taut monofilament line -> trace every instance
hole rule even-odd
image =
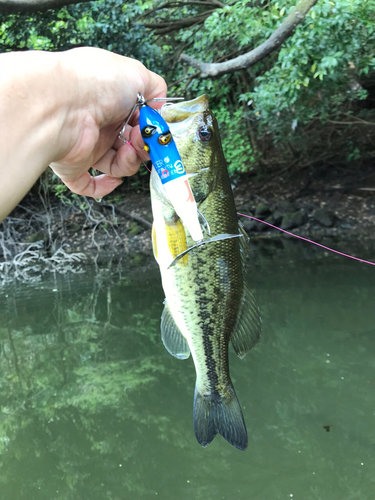
[[[334,253],[346,257],[356,260],[360,262],[375,266],[375,263],[347,254],[341,252],[323,245],[314,241],[295,234],[280,228],[271,224],[267,222],[254,217],[237,212],[237,215],[243,216],[252,219],[256,221],[267,225],[271,227],[287,234],[294,237],[315,245]]]

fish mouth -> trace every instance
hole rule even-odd
[[[161,110],[161,114],[164,119],[169,123],[177,123],[185,120],[191,116],[197,114],[205,112],[209,110],[208,103],[209,103],[209,99],[208,95],[204,94],[194,99],[189,101],[181,101],[176,103],[164,105]]]

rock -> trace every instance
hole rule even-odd
[[[259,232],[263,232],[268,230],[269,228],[270,230],[269,226],[260,222],[256,222],[256,230]]]
[[[264,203],[260,203],[256,206],[255,215],[257,216],[261,216],[268,215],[271,213],[271,209],[270,206]]]
[[[280,224],[283,218],[283,213],[281,211],[277,210],[273,213],[273,220],[274,220],[273,224],[278,225]]]
[[[296,211],[298,212],[289,212],[284,215],[282,220],[281,227],[281,228],[286,230],[301,226],[304,222],[305,216],[304,218],[304,213],[300,211]]]
[[[256,230],[257,224],[257,222],[252,219],[246,218],[244,219],[241,220],[241,221],[246,232],[248,232]]]
[[[247,202],[249,203],[246,203],[237,207],[238,211],[246,214],[253,215],[255,212],[253,204],[251,202]]]
[[[277,209],[281,214],[292,213],[296,212],[297,209],[295,205],[292,203],[288,201],[284,200],[285,201],[282,201],[277,204]]]
[[[265,219],[265,223],[266,222],[269,224],[276,225],[275,215],[271,215]],[[262,224],[265,226],[266,230],[271,231],[276,231],[275,229],[270,226],[266,225],[268,224]]]
[[[331,227],[334,225],[336,216],[330,211],[324,208],[321,208],[316,210],[313,214],[313,216],[314,220],[323,226],[327,227]]]

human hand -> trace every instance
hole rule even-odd
[[[146,99],[166,96],[167,85],[160,76],[148,70],[138,61],[95,48],[77,48],[60,54],[62,71],[70,77],[70,81],[68,93],[69,105],[62,124],[59,139],[59,147],[54,162],[49,165],[73,193],[100,198],[114,190],[122,181],[122,177],[132,175],[138,170],[141,160],[149,160],[148,154],[143,150],[143,143],[138,124],[139,111],[134,114],[126,128],[124,136],[132,145],[123,143],[118,137],[123,122],[131,111],[136,101],[137,92],[141,92]],[[104,174],[93,177],[87,171],[92,167]]]

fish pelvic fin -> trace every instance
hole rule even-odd
[[[221,434],[231,445],[240,450],[244,450],[247,448],[248,440],[247,432],[241,408],[234,390],[232,386],[227,387],[225,396],[217,394],[204,394],[200,392],[196,385],[194,399],[194,430],[196,438],[200,445],[204,447],[208,446],[217,434]]]

